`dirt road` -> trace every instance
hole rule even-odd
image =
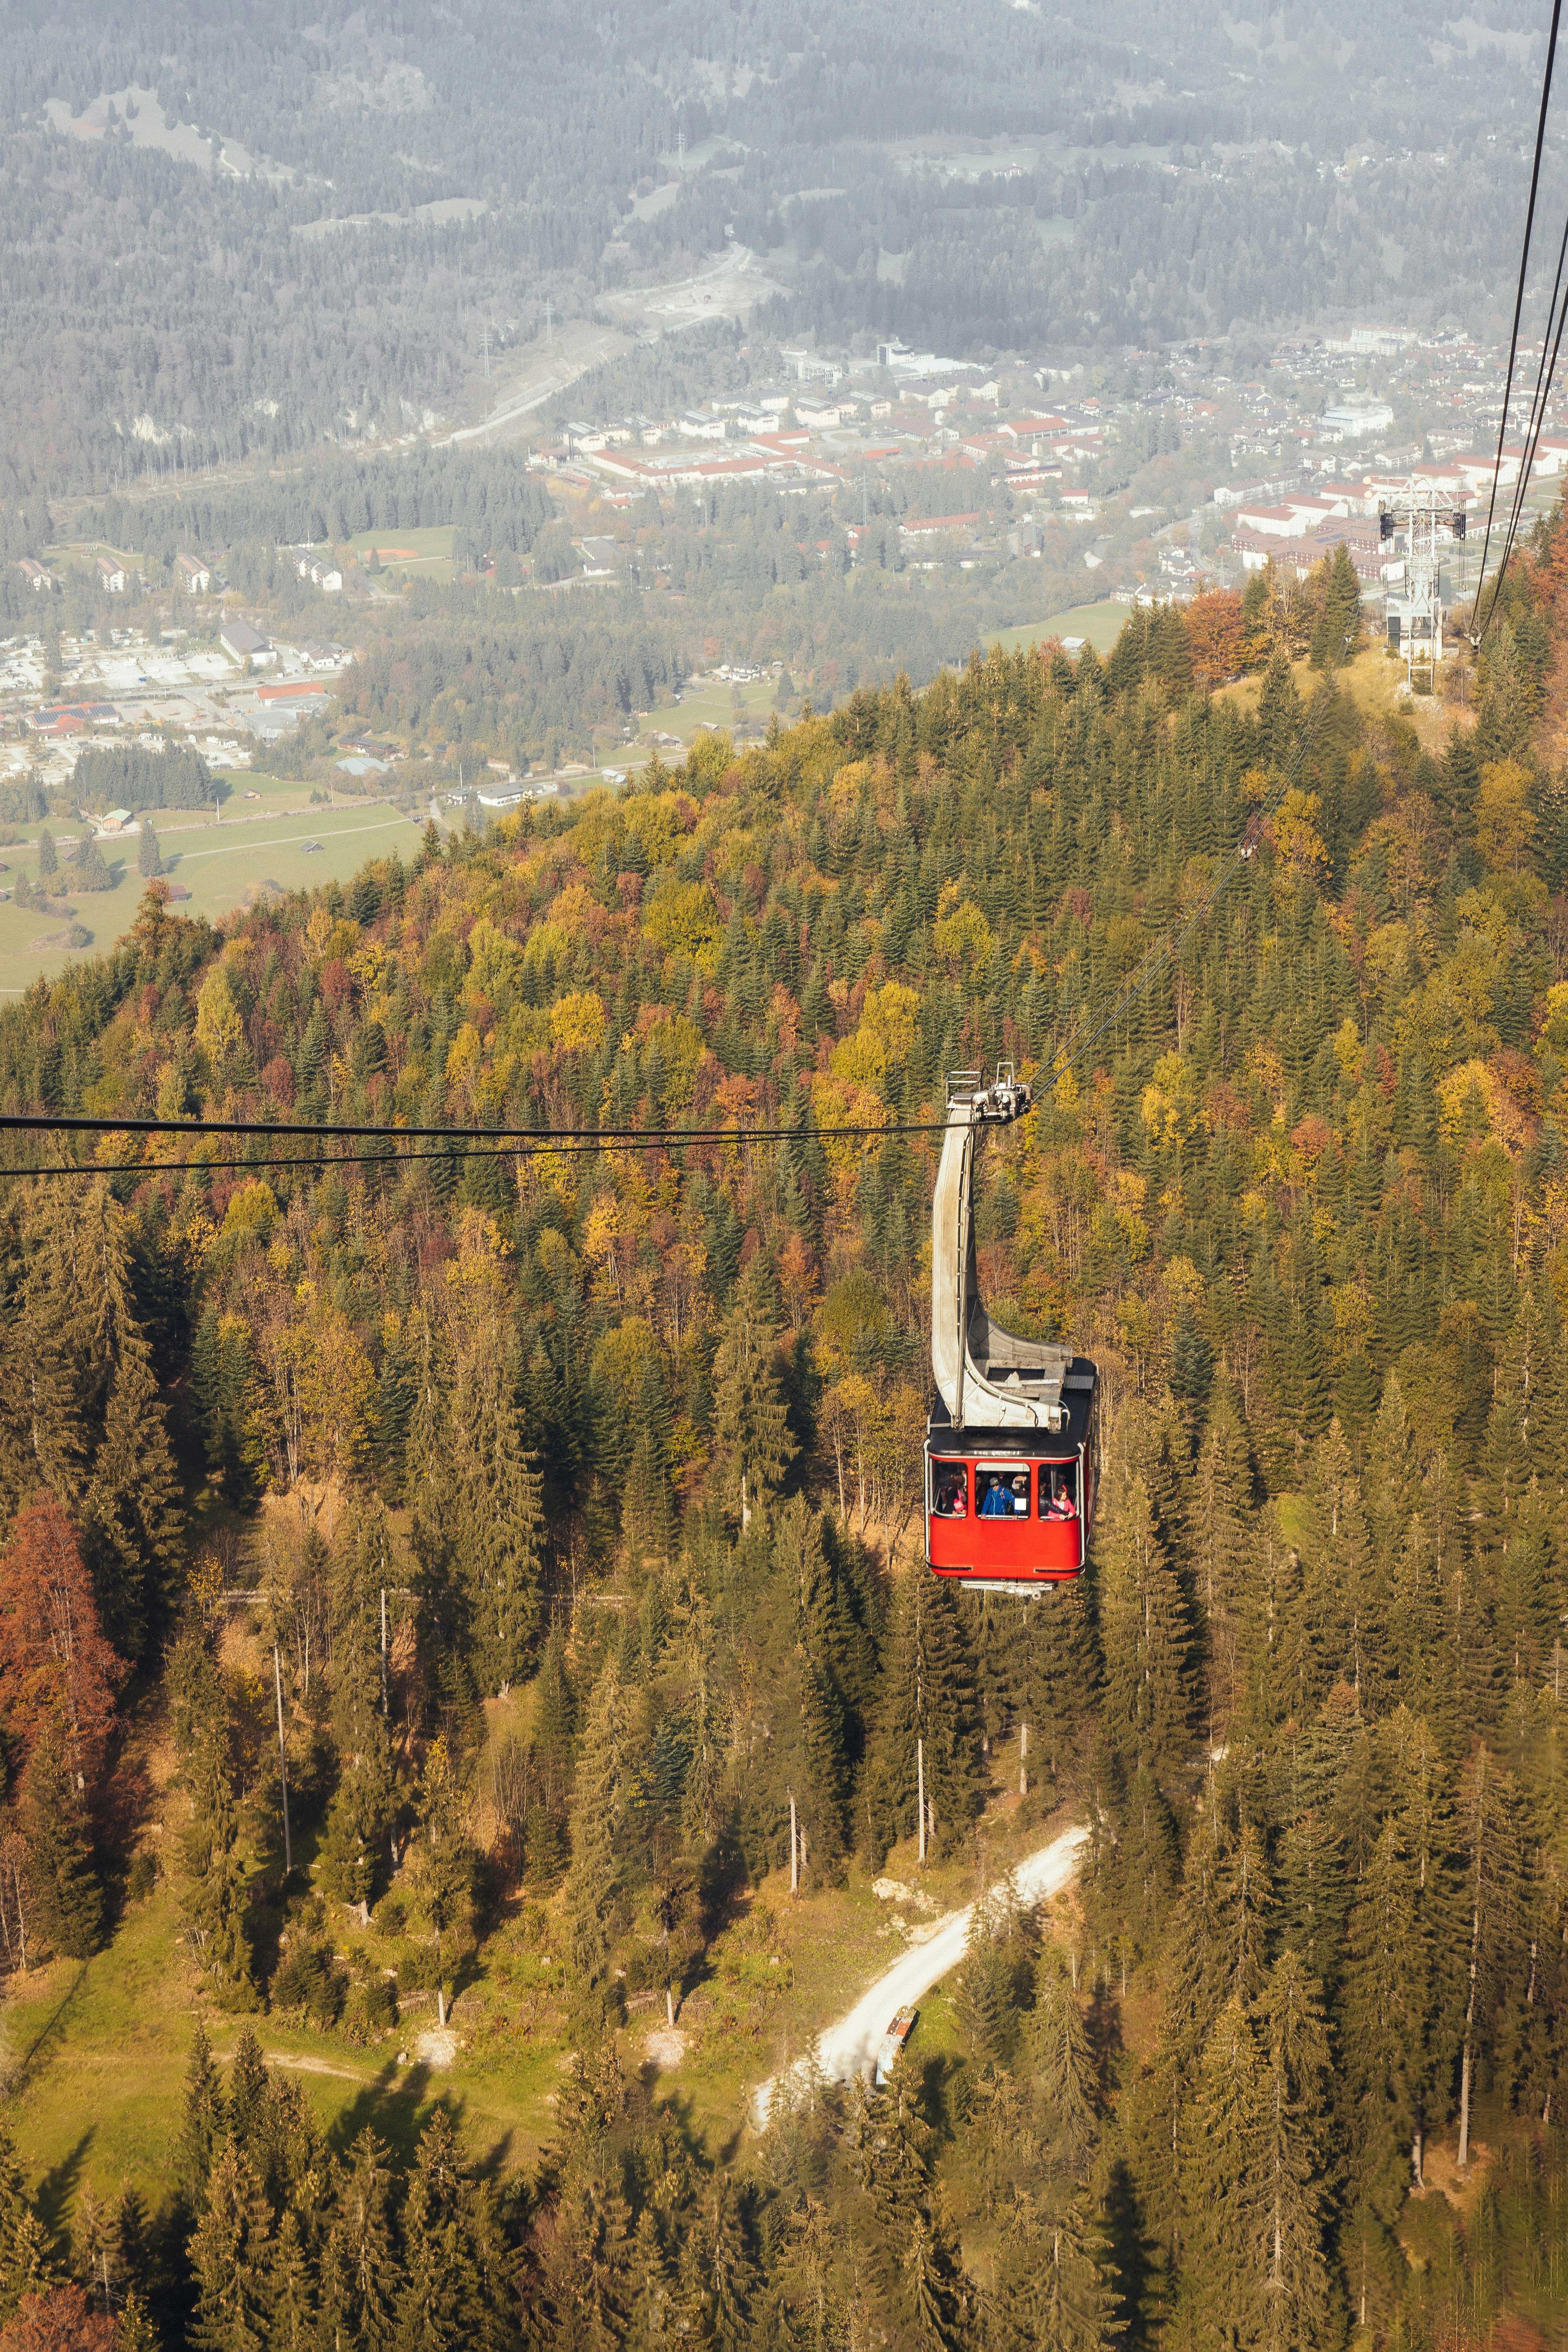
[[[899,2007],[917,2002],[962,1961],[973,1906],[944,1916],[928,1939],[907,1949],[841,2019],[821,2031],[816,2052],[822,2070],[832,2080],[847,2081],[871,2061],[892,2017]],[[1070,1880],[1087,1831],[1076,1826],[1021,1862],[1013,1874],[1021,1899],[1035,1904],[1061,1889]],[[769,2078],[753,2095],[751,2113],[757,2128],[766,2127],[777,2078]]]

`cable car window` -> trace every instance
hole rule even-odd
[[[933,1480],[932,1511],[934,1516],[952,1518],[965,1518],[968,1515],[968,1471],[966,1464],[937,1461],[932,1464]]]
[[[1042,1463],[1039,1470],[1038,1511],[1041,1520],[1077,1521],[1080,1515],[1076,1491],[1077,1475],[1076,1465],[1069,1463],[1051,1464]]]
[[[978,1516],[985,1517],[1027,1517],[1029,1506],[1029,1479],[1027,1471],[1014,1473],[998,1470],[977,1470],[975,1475]]]

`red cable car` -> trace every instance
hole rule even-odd
[[[1009,1334],[991,1319],[978,1296],[973,1194],[975,1146],[986,1124],[1007,1124],[1033,1109],[1032,1092],[1005,1063],[988,1087],[978,1072],[957,1073],[949,1080],[949,1118],[933,1202],[931,1365],[939,1394],[930,1416],[925,1447],[927,1552],[931,1570],[974,1590],[1025,1593],[1072,1581],[1082,1567],[1095,1510],[1099,1439],[1099,1391],[1096,1366],[1068,1349]]]

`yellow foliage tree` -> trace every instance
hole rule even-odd
[[[1514,760],[1489,763],[1481,769],[1477,807],[1477,846],[1488,871],[1498,875],[1517,873],[1535,832],[1535,818],[1527,803],[1531,782],[1529,772]]]

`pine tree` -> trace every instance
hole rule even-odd
[[[591,1694],[575,1774],[572,1811],[572,1862],[565,1885],[564,1900],[573,1969],[580,1982],[589,1989],[600,1982],[609,1958],[612,1917],[618,1892],[617,1835],[627,1794],[626,1704],[617,1663],[610,1658],[603,1667]]]
[[[742,1273],[713,1364],[714,1432],[722,1497],[746,1528],[754,1511],[765,1511],[797,1449],[787,1427],[787,1411],[778,1368],[778,1327],[772,1276],[760,1252]]]
[[[1211,1746],[1219,1743],[1240,1702],[1245,1678],[1245,1660],[1251,1644],[1250,1520],[1254,1476],[1244,1430],[1232,1394],[1226,1389],[1215,1398],[1196,1465],[1194,1518],[1193,1574],[1204,1633],[1207,1696],[1205,1727]]]
[[[1079,2006],[1057,1953],[1047,1949],[1037,1968],[1035,2004],[1028,2031],[1036,2095],[1052,2137],[1060,2139],[1066,2172],[1082,2179],[1098,2138],[1096,2063]]]
[[[1468,2161],[1471,2100],[1478,2053],[1484,2045],[1501,1993],[1519,1956],[1522,1867],[1517,1790],[1484,1745],[1479,1746],[1461,1774],[1455,1822],[1464,1867],[1462,1922],[1468,1932],[1468,1983],[1462,2037],[1458,2162],[1462,2172]]]
[[[957,1847],[984,1803],[985,1785],[973,1671],[954,1597],[946,1585],[918,1570],[901,1578],[895,1591],[880,1706],[866,1769],[866,1836],[879,1861],[897,1840],[920,1835],[918,1796],[922,1771],[928,1815],[928,1837],[940,1855]]]
[[[205,2202],[209,2177],[228,2133],[227,2104],[223,2084],[204,2026],[197,2021],[186,2076],[183,2125],[177,2147],[176,2167],[182,2192],[190,2211],[198,2211]]]
[[[320,2321],[322,2344],[366,2352],[389,2352],[395,2341],[401,2289],[401,2268],[394,2216],[394,2180],[385,2147],[368,2129],[356,2136],[346,2159],[333,2160],[331,2217],[320,2263]]]
[[[102,1622],[109,1638],[122,1656],[141,1656],[151,1623],[169,1611],[175,1597],[184,1529],[178,1477],[167,1439],[163,1408],[145,1342],[136,1333],[122,1339],[110,1395],[103,1433],[84,1504],[84,1534]]]
[[[89,1830],[79,1777],[68,1770],[59,1737],[50,1728],[41,1736],[28,1761],[21,1794],[20,1817],[28,1849],[37,1921],[45,1939],[59,1955],[84,1960],[97,1948],[101,1927],[102,1894],[93,1864]]]
[[[37,866],[40,878],[54,876],[58,870],[59,864],[58,848],[51,834],[47,827],[40,834],[37,845]]]
[[[1325,2210],[1324,2176],[1331,2127],[1330,2100],[1331,2058],[1319,1984],[1291,1951],[1278,1959],[1255,2010],[1255,2021],[1263,2055],[1259,2127],[1267,2252],[1264,2343],[1275,2352],[1331,2340],[1333,2300],[1324,2251]]]
[[[1110,1703],[1128,1759],[1147,1759],[1157,1770],[1169,1770],[1190,1760],[1190,1697],[1187,1664],[1191,1636],[1185,1601],[1157,1530],[1147,1487],[1142,1476],[1133,1475],[1125,1489],[1103,1559],[1101,1605]]]
[[[144,814],[140,820],[140,836],[138,860],[138,869],[141,877],[149,879],[162,876],[164,871],[158,839],[150,819]]]
[[[1184,2222],[1180,2292],[1189,2330],[1196,2342],[1262,2343],[1267,2321],[1268,2236],[1272,2186],[1267,2163],[1268,2079],[1245,2000],[1233,1994],[1223,2006],[1203,2052],[1194,2092],[1191,2132],[1185,2140],[1180,2181]]]
[[[542,1532],[541,1481],[522,1442],[521,1424],[506,1361],[499,1348],[488,1343],[473,1348],[459,1367],[451,1413],[452,1464],[456,1485],[455,1562],[481,1689],[502,1696],[523,1673],[538,1622]]]
[[[421,2137],[404,2205],[401,2226],[406,2265],[399,2300],[395,2343],[398,2352],[458,2352],[489,2340],[490,2301],[475,2221],[475,2192],[471,2179],[459,2161],[449,2118],[438,2110]]]
[[[267,2352],[273,2298],[272,2215],[252,2166],[238,2147],[229,2143],[217,2157],[207,2185],[206,2202],[188,2248],[197,2302],[188,2340],[200,2352]]]

